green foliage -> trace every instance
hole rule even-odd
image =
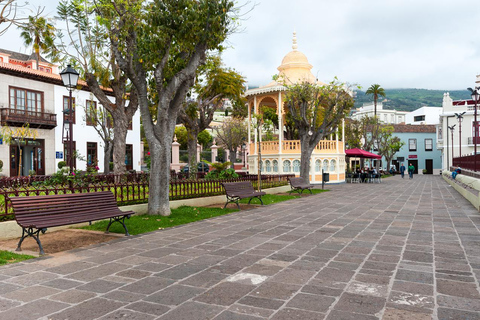
[[[60,161],[57,165],[58,169],[60,169],[60,170],[67,165],[66,161]]]
[[[0,160],[0,173],[2,171],[3,167],[3,162],[4,161]]]
[[[31,176],[36,175],[36,171],[34,170],[29,170],[29,176]]]
[[[443,96],[445,92],[449,92],[450,96],[453,100],[471,99],[469,91],[465,90],[439,90],[417,89],[385,89],[385,94],[388,98],[388,100],[383,102],[383,108],[391,110],[395,109],[401,111],[413,111],[421,107],[425,106],[442,107]],[[355,104],[355,108],[360,108],[363,104],[372,102],[371,97],[366,95],[364,91],[356,90]]]
[[[206,130],[202,130],[198,135],[197,139],[199,144],[203,146],[204,149],[206,149],[213,140],[213,138],[211,134]]]
[[[205,179],[210,180],[234,179],[239,177],[239,176],[232,167],[227,169],[219,170],[216,169],[209,172],[205,177]],[[230,162],[226,162],[222,164],[226,164],[230,165],[232,163]]]
[[[0,250],[0,265],[4,265],[23,261],[35,258],[34,256],[21,254],[13,253],[8,251]]]
[[[37,59],[37,69],[39,69],[38,61],[41,61],[41,52],[47,53],[47,56],[55,61],[57,60],[55,46],[54,42],[55,36],[55,28],[53,24],[49,23],[45,17],[35,16],[29,16],[28,22],[20,27],[21,32],[20,36],[23,38],[25,45],[29,46],[32,45]]]

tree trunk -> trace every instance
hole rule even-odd
[[[118,114],[114,119],[113,149],[113,153],[114,173],[117,175],[126,173],[125,157],[126,153],[126,138],[128,130],[128,121],[124,112],[122,115]]]
[[[169,205],[170,170],[171,144],[171,138],[161,140],[151,136],[148,140],[150,149],[151,159],[150,177],[149,186],[148,214],[155,215],[169,216],[171,212]]]
[[[105,146],[104,149],[104,166],[103,173],[105,174],[109,174],[110,172],[110,161],[113,149],[113,142],[111,141],[104,141]]]
[[[189,174],[189,178],[192,179],[196,179],[197,177],[197,173],[198,169],[197,167],[197,163],[200,159],[197,159],[197,143],[198,133],[196,130],[190,129],[188,130],[187,131],[187,144],[188,152]]]
[[[236,149],[232,149],[234,150],[229,150],[229,160],[231,163],[230,167],[233,169],[234,169],[234,164],[236,160]]]
[[[301,149],[300,170],[300,176],[305,180],[303,181],[309,182],[310,180],[310,163],[311,155],[313,151],[315,144],[311,147],[309,142],[309,138],[307,137],[302,137],[301,135]]]

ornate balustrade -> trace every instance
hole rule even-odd
[[[318,143],[313,152],[314,154],[331,153],[343,152],[343,141],[323,140]],[[301,154],[301,147],[300,140],[286,140],[282,142],[282,154]],[[279,141],[262,141],[261,144],[261,149],[262,155],[279,154]],[[257,154],[257,145],[254,143],[250,143],[250,154],[253,155]],[[336,148],[338,143],[338,149]]]

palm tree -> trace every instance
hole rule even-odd
[[[19,28],[22,29],[21,36],[24,40],[25,45],[29,46],[33,44],[33,49],[36,55],[37,69],[39,69],[40,52],[49,53],[52,58],[55,51],[54,38],[55,40],[55,27],[47,21],[47,19],[43,17],[34,16],[30,16],[28,21],[29,22]]]
[[[377,110],[377,105],[378,97],[381,96],[385,97],[385,90],[378,84],[372,84],[367,90],[365,93],[365,95],[373,95],[374,103],[374,115],[376,118]]]

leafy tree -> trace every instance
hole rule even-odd
[[[300,83],[287,86],[286,98],[285,102],[291,117],[299,134],[301,146],[301,157],[300,176],[309,182],[310,161],[311,155],[315,147],[319,141],[336,132],[341,120],[348,115],[354,102],[352,97],[343,84],[338,83],[336,79],[329,84],[324,86],[319,86],[305,82]]]
[[[372,84],[367,90],[364,94],[373,96],[374,102],[374,115],[376,118],[377,110],[377,103],[379,96],[381,96],[385,97],[385,90],[378,84]]]
[[[226,149],[230,151],[230,157],[229,161],[232,167],[236,159],[236,152],[239,146],[243,144],[246,139],[248,135],[248,131],[246,126],[243,120],[236,118],[232,118],[230,119],[226,119],[222,125],[214,128],[216,135],[216,140],[219,145]]]
[[[345,120],[345,140],[346,148],[349,149],[357,148],[361,148],[363,147],[362,142],[362,135],[363,137],[362,127],[360,121],[348,118],[346,119]]]
[[[38,131],[30,128],[29,123],[25,123],[22,127],[17,127],[13,128],[8,126],[1,127],[1,135],[6,144],[11,145],[16,144],[19,150],[18,173],[19,177],[21,173],[22,163],[22,145],[25,145],[26,140],[29,138],[35,140],[38,135]]]
[[[105,49],[109,46],[107,34],[108,29],[98,23],[94,2],[78,0],[66,0],[60,2],[57,8],[58,16],[66,22],[67,34],[58,33],[59,43],[58,50],[70,59],[71,63],[75,65],[81,69],[81,73],[93,94],[106,110],[111,117],[113,124],[113,133],[110,137],[112,142],[114,169],[115,174],[121,174],[126,172],[125,160],[126,146],[126,137],[134,115],[138,108],[138,97],[135,87],[131,86],[126,75],[121,69],[115,59],[113,50]],[[102,126],[101,131],[109,131],[106,121],[98,121],[97,125]],[[113,95],[115,103],[109,98]]]
[[[39,63],[41,59],[41,52],[49,54],[47,56],[55,59],[56,61],[55,54],[56,51],[54,42],[55,38],[55,28],[53,24],[49,23],[47,19],[43,17],[35,16],[29,16],[27,23],[19,27],[22,31],[20,35],[23,39],[26,46],[32,45],[36,57],[37,69],[39,69]]]
[[[378,150],[379,154],[386,158],[387,170],[389,169],[392,160],[394,156],[403,146],[405,144],[399,137],[393,136],[394,127],[390,125],[383,125],[380,129],[377,139]]]
[[[178,117],[187,130],[187,135],[189,166],[192,169],[188,172],[192,178],[196,176],[197,151],[197,141],[200,132],[208,127],[213,120],[214,112],[222,107],[226,98],[232,101],[243,101],[243,93],[245,89],[245,79],[235,71],[222,66],[221,59],[216,56],[210,56],[204,66],[200,66],[195,85],[192,89],[197,96],[196,99],[190,99],[185,102],[184,108],[180,110]]]
[[[111,47],[119,67],[132,83],[137,93],[143,124],[151,155],[151,164],[149,188],[148,214],[170,215],[169,190],[170,170],[165,170],[170,167],[171,147],[177,116],[182,108],[189,89],[193,86],[198,67],[204,63],[208,51],[222,48],[221,44],[232,29],[234,21],[232,15],[235,3],[230,0],[174,0],[152,1],[98,0],[96,9],[102,23],[106,28]]]

